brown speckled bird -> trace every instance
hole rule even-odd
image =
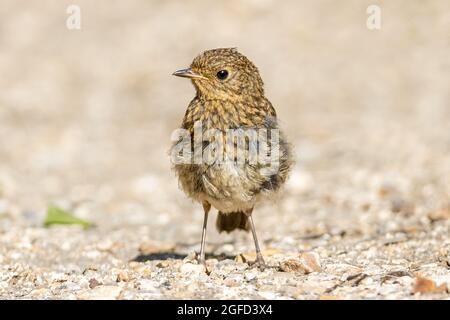
[[[270,102],[264,95],[263,82],[256,67],[250,60],[233,48],[220,48],[206,51],[196,57],[189,68],[176,71],[173,75],[191,79],[196,91],[196,95],[189,105],[182,122],[182,128],[188,131],[194,142],[194,124],[200,121],[203,132],[209,129],[219,130],[224,133],[230,129],[278,129],[275,110]],[[187,195],[203,205],[204,217],[199,263],[205,264],[205,241],[208,216],[211,206],[219,210],[216,225],[219,232],[230,232],[236,229],[252,230],[257,256],[256,264],[263,270],[265,264],[258,242],[252,215],[253,209],[256,203],[276,193],[285,181],[292,163],[291,153],[284,137],[280,133],[278,143],[278,165],[275,172],[268,174],[261,171],[265,164],[252,163],[247,159],[243,162],[232,161],[231,163],[178,163],[174,165],[181,187]],[[244,145],[239,147],[249,149],[249,140]],[[209,145],[203,141],[202,150]],[[236,140],[232,141],[236,148]]]

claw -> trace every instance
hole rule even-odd
[[[198,256],[197,261],[199,265],[203,265],[204,269],[205,269],[205,273],[209,276],[211,272],[212,271],[209,271],[206,264],[206,260],[204,258],[200,257],[199,258]]]
[[[266,264],[263,258],[262,254],[258,253],[257,256],[256,260],[252,262],[248,262],[249,266],[251,266],[251,267],[256,265],[259,269],[260,271],[264,271],[266,268]]]

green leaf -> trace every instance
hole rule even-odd
[[[67,224],[74,224],[81,225],[85,228],[87,228],[91,225],[90,222],[81,219],[74,216],[70,213],[58,207],[50,205],[47,210],[47,215],[45,220],[44,223],[45,226]]]

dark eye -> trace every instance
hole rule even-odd
[[[228,73],[229,74],[227,70],[219,70],[221,71],[217,72],[217,75],[216,75],[219,80],[224,80],[228,77]]]

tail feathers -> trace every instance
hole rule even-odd
[[[228,233],[236,229],[241,229],[246,231],[250,231],[250,224],[248,220],[248,216],[243,212],[223,213],[219,211],[216,222],[216,227],[219,232],[225,231]]]

